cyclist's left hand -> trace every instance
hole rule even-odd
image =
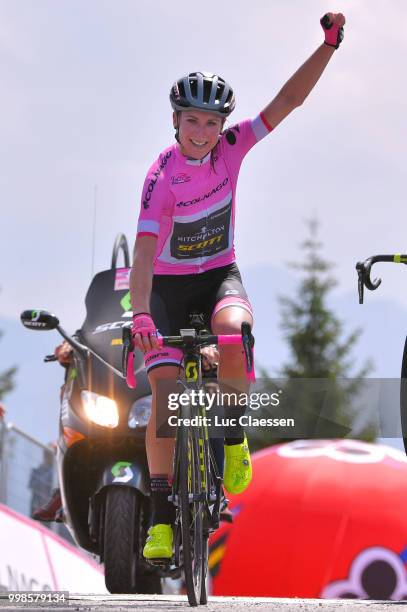
[[[346,21],[344,15],[341,13],[327,13],[321,18],[320,22],[325,34],[325,39],[324,41],[326,45],[331,46],[337,49],[341,43],[343,39],[344,35],[343,27]]]
[[[133,315],[132,332],[133,341],[138,348],[144,352],[147,352],[151,350],[158,350],[159,346],[157,338],[157,330],[150,313],[137,313]]]
[[[203,370],[207,371],[218,365],[219,361],[219,353],[218,349],[216,345],[212,345],[201,348],[201,354],[203,358],[202,363]]]

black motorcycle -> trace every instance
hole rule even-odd
[[[130,264],[126,238],[119,234],[114,245],[111,269],[98,273],[93,279],[86,295],[86,318],[80,330],[71,336],[64,331],[55,315],[43,310],[25,310],[20,318],[25,327],[36,330],[57,330],[73,349],[73,362],[67,369],[61,404],[57,462],[66,525],[79,546],[99,556],[105,567],[105,584],[110,593],[161,593],[160,570],[146,563],[141,553],[150,523],[151,511],[148,468],[145,449],[145,432],[151,409],[151,393],[141,352],[136,351],[134,365],[137,382],[137,389],[128,389],[122,373],[122,327],[131,321],[131,307],[128,281]],[[124,268],[117,268],[117,259],[121,250],[124,256]],[[56,360],[55,356],[47,356],[46,361]]]

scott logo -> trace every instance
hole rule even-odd
[[[190,245],[179,245],[179,250],[182,251],[191,251],[196,250],[203,249],[209,246],[211,246],[217,243],[221,243],[223,235],[221,234],[219,235],[214,237],[203,241],[202,242]]]
[[[195,362],[188,362],[185,367],[185,374],[187,381],[196,381],[198,378],[198,371],[197,366]]]
[[[127,321],[115,321],[117,322],[107,323],[103,324],[96,327],[94,331],[91,333],[94,335],[99,333],[106,332],[118,329],[120,329],[125,325],[127,324]]]

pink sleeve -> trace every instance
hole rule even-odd
[[[172,150],[168,150],[163,153],[150,169],[144,182],[141,199],[141,205],[137,229],[137,236],[146,235],[159,236],[160,224],[163,212],[165,208],[171,200],[171,196],[165,170],[173,154]]]
[[[245,156],[253,146],[268,134],[272,129],[261,114],[253,119],[246,119],[232,126],[226,130],[222,137],[222,147],[223,153],[232,170],[238,171],[242,161]]]

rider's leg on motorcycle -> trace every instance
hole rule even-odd
[[[51,497],[48,501],[33,512],[31,516],[33,519],[43,522],[63,522],[63,512],[61,495],[59,488],[55,488],[51,493]],[[66,341],[64,341],[55,348],[54,353],[57,358],[60,365],[65,368],[65,381],[66,379],[67,369],[72,362],[73,358],[73,351],[71,345]],[[60,388],[60,402],[62,402],[65,389],[65,382]]]
[[[52,491],[51,498],[44,504],[37,509],[33,511],[31,517],[35,520],[43,522],[63,522],[62,500],[61,499],[60,489],[58,487]]]

